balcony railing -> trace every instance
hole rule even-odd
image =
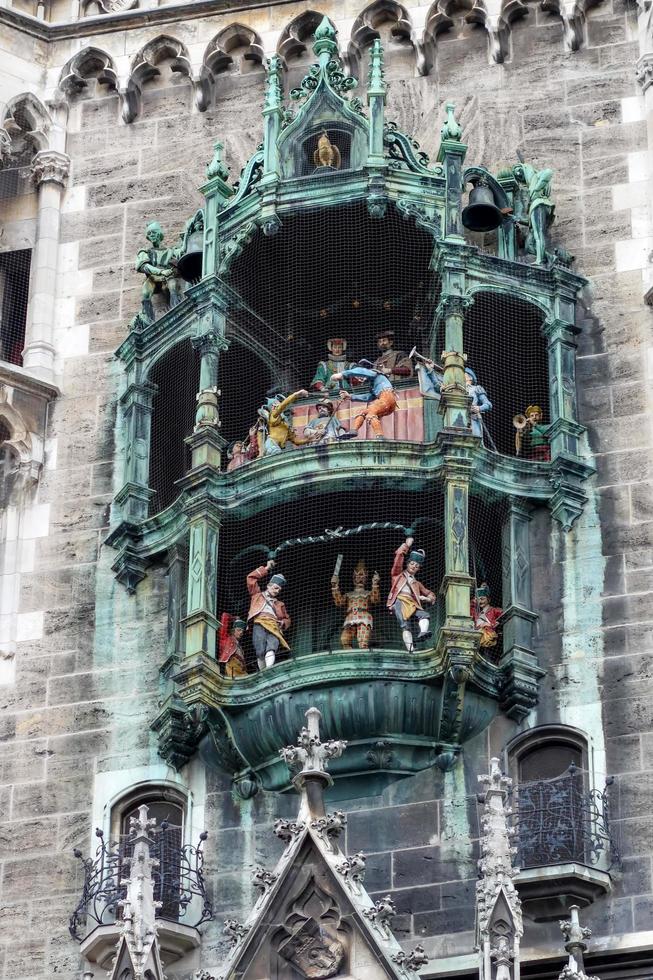
[[[204,857],[202,847],[207,835],[206,831],[201,834],[197,845],[181,844],[181,827],[170,825],[164,821],[151,832],[150,854],[155,861],[152,873],[154,884],[154,901],[162,903],[155,913],[159,918],[196,927],[213,918],[213,909],[206,895],[203,868]],[[133,848],[133,835],[123,835],[116,841],[106,841],[102,830],[96,829],[96,835],[100,841],[94,857],[84,858],[81,852],[75,848],[74,854],[82,862],[84,873],[82,896],[70,919],[69,927],[70,935],[80,943],[97,926],[111,924],[121,917],[122,903],[126,896],[126,879],[129,874],[129,861]]]
[[[603,790],[588,788],[588,773],[572,765],[562,776],[551,779],[520,783],[516,791],[516,803],[514,807],[515,837],[518,864],[521,870],[573,863],[600,867],[607,872],[619,862],[618,850],[610,826],[608,791],[614,780],[608,777]]]

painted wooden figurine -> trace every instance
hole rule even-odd
[[[320,168],[339,169],[341,166],[341,155],[337,146],[332,144],[326,131],[323,131],[319,137],[316,150],[315,149],[313,158],[315,166]]]
[[[516,430],[515,437],[515,444],[516,454],[526,459],[544,462],[549,462],[551,457],[548,428],[542,421],[543,415],[541,408],[536,405],[529,405],[526,409],[524,415],[518,415],[514,417],[513,424]]]
[[[247,675],[244,652],[241,645],[241,641],[246,629],[246,622],[227,613],[223,613],[220,620],[220,626],[218,640],[218,660],[221,665],[226,677],[235,678]]]
[[[424,586],[417,578],[425,558],[425,553],[422,549],[412,550],[414,539],[410,536],[396,550],[391,571],[391,587],[386,606],[395,616],[401,628],[404,645],[409,653],[413,652],[415,642],[424,642],[431,638],[429,614],[424,608],[424,604],[434,604],[436,600],[435,594]],[[411,621],[414,617],[418,623],[419,633],[416,641],[414,641]]]
[[[291,649],[283,634],[288,630],[291,621],[285,606],[279,597],[286,583],[284,576],[280,574],[270,575],[276,564],[273,560],[269,560],[266,565],[261,566],[250,572],[246,579],[250,600],[250,605],[247,620],[252,632],[252,641],[256,655],[259,671],[274,665],[279,647],[285,650]],[[269,576],[267,586],[262,591],[260,582]]]
[[[380,440],[384,438],[380,419],[395,412],[397,408],[397,397],[389,377],[374,368],[369,360],[361,359],[355,367],[333,375],[333,380],[350,379],[368,380],[371,384],[371,391],[355,392],[348,394],[352,401],[359,401],[367,403],[365,408],[352,420],[352,435],[359,431],[364,424],[368,422],[372,431],[374,438]],[[348,397],[347,392],[341,390],[341,398]]]
[[[392,379],[409,378],[413,376],[413,365],[408,355],[403,351],[395,350],[395,334],[393,330],[387,330],[377,334],[377,346],[379,353],[374,363],[374,368]]]
[[[471,400],[470,405],[470,419],[472,434],[483,439],[484,433],[483,414],[492,410],[492,404],[484,387],[478,384],[476,373],[470,368],[466,367],[465,372],[466,391]],[[443,376],[435,362],[427,358],[423,358],[421,363],[418,367],[420,378],[420,389],[425,398],[434,398],[440,394],[443,382]]]
[[[501,608],[492,606],[489,586],[484,581],[476,590],[475,596],[471,601],[471,608],[470,613],[474,622],[475,629],[480,631],[481,635],[480,642],[480,648],[485,649],[496,647],[498,640],[498,625],[503,612]]]
[[[374,572],[371,583],[371,589],[367,589],[368,572],[364,560],[360,558],[353,571],[353,591],[344,594],[340,591],[339,574],[341,556],[339,556],[335,572],[331,579],[331,588],[334,604],[338,607],[346,607],[346,613],[340,638],[341,646],[345,649],[351,649],[355,638],[359,650],[368,650],[373,626],[373,618],[370,608],[380,602],[380,577],[378,572]]]
[[[312,445],[327,445],[336,442],[340,436],[347,431],[337,417],[336,412],[337,406],[327,398],[316,402],[317,414],[305,427],[303,433],[306,441]]]
[[[338,390],[338,383],[333,381],[333,375],[355,366],[355,362],[348,361],[345,356],[348,344],[347,340],[343,338],[331,337],[326,342],[328,357],[318,363],[310,388],[315,391]]]
[[[281,453],[288,443],[300,446],[306,444],[307,440],[299,436],[292,426],[292,414],[287,410],[299,399],[308,396],[308,392],[303,389],[284,397],[280,395],[269,399],[263,409],[259,413],[261,418],[265,418],[265,428],[266,428],[263,454],[267,456]]]

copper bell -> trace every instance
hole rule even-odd
[[[462,213],[462,224],[471,231],[480,232],[485,232],[493,230],[499,227],[503,218],[501,211],[496,205],[493,192],[486,182],[478,180],[474,185],[469,195],[469,201]]]
[[[179,258],[177,267],[180,276],[187,282],[194,282],[202,278],[203,256],[204,234],[203,230],[195,230],[188,236],[185,253]]]

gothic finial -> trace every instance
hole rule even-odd
[[[365,876],[366,860],[365,856],[362,852],[358,852],[352,856],[347,856],[343,862],[336,866],[336,871],[343,876],[346,884],[355,892],[360,892],[362,883]]]
[[[363,914],[379,931],[382,935],[387,936],[391,934],[390,924],[393,918],[396,914],[396,907],[389,894],[374,903],[373,908],[363,910]]]
[[[588,941],[592,934],[590,928],[580,926],[579,906],[573,905],[569,908],[570,920],[560,920],[559,925],[565,939],[565,946],[569,959],[559,976],[559,980],[600,980],[596,977],[589,977],[584,971],[584,955],[589,947]]]
[[[376,38],[373,43],[370,55],[369,71],[368,76],[368,95],[386,95],[386,87],[384,73],[384,53],[380,38]]]
[[[512,879],[517,872],[512,863],[513,849],[510,842],[513,831],[508,825],[510,810],[505,804],[512,781],[501,772],[499,759],[491,758],[489,774],[477,777],[486,790],[479,798],[483,804],[481,819],[481,858],[479,862],[479,880],[476,887],[477,923],[477,938],[480,955],[480,976],[485,980],[495,976],[501,980],[511,980],[511,964],[518,964],[519,941],[523,933],[521,903]]]
[[[462,135],[462,128],[454,117],[455,107],[454,103],[447,103],[445,108],[446,110],[446,119],[441,129],[441,136],[442,140],[447,140],[460,142]]]
[[[268,871],[261,866],[257,866],[252,873],[251,879],[253,886],[260,890],[261,894],[265,894],[278,878],[278,873]]]
[[[208,165],[206,171],[207,178],[211,179],[219,176],[222,180],[226,181],[229,175],[229,169],[223,161],[222,156],[222,152],[224,148],[224,144],[219,140],[214,143],[214,154],[212,159]]]
[[[277,55],[273,55],[267,62],[267,77],[264,108],[264,113],[276,110],[282,106],[283,94],[281,78],[282,74],[282,65],[281,58]]]
[[[302,728],[299,734],[297,746],[288,746],[280,750],[280,755],[289,766],[301,767],[301,773],[321,773],[326,771],[328,759],[340,757],[346,747],[347,742],[340,740],[330,740],[324,743],[320,741],[319,722],[322,716],[317,708],[311,706],[305,714],[308,724],[308,728]]]

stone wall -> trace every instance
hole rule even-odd
[[[153,570],[131,598],[114,580],[106,537],[113,493],[121,477],[115,422],[120,370],[112,354],[138,307],[140,281],[132,266],[146,221],[157,218],[172,240],[201,199],[198,190],[215,137],[223,139],[233,176],[260,140],[263,72],[245,62],[218,76],[215,101],[205,113],[194,109],[191,82],[167,72],[143,87],[141,111],[130,125],[121,122],[119,97],[94,83],[71,101],[66,145],[73,167],[64,206],[55,326],[60,396],[51,409],[47,458],[36,501],[41,523],[23,550],[18,611],[30,629],[17,637],[15,682],[0,689],[0,856],[0,967],[6,980],[78,977],[79,953],[67,933],[67,920],[78,899],[82,875],[71,848],[90,853],[94,825],[107,825],[110,801],[139,780],[166,780],[193,789],[193,833],[208,827],[208,879],[219,917],[207,928],[202,963],[214,967],[224,913],[244,914],[252,900],[248,871],[260,861],[270,866],[279,851],[270,827],[275,816],[293,813],[294,799],[260,795],[248,803],[234,801],[227,781],[196,760],[179,775],[162,765],[149,724],[158,712],[166,620],[167,583],[164,569]],[[534,516],[535,607],[540,613],[538,653],[548,672],[541,686],[541,702],[525,726],[561,721],[588,732],[596,774],[616,774],[615,801],[625,864],[611,898],[597,902],[585,918],[600,938],[650,929],[653,759],[653,497],[651,493],[650,312],[643,303],[643,274],[650,250],[644,106],[634,79],[638,52],[635,7],[605,0],[588,13],[583,47],[572,53],[565,48],[562,21],[533,4],[512,24],[504,64],[491,61],[487,31],[454,12],[451,31],[438,37],[433,71],[418,77],[411,45],[395,40],[387,48],[388,116],[435,152],[445,100],[455,100],[470,148],[468,161],[495,168],[513,161],[518,148],[528,160],[555,168],[556,239],[573,252],[592,285],[578,353],[579,395],[597,468],[589,505],[572,534],[563,535],[544,512]],[[347,850],[368,852],[367,887],[373,893],[391,891],[401,914],[396,923],[400,939],[419,938],[439,957],[472,952],[477,818],[475,777],[518,729],[502,718],[467,748],[454,772],[429,771],[394,784],[379,797],[348,802]],[[15,28],[7,26],[8,48],[21,52],[11,63],[11,94],[28,87],[49,98],[79,40],[29,41]],[[238,20],[258,31],[270,52],[280,31],[303,7],[295,4],[239,11]],[[157,28],[136,26],[83,39],[111,52],[123,69]],[[226,14],[166,25],[166,33],[183,40],[196,61],[211,37],[231,20]],[[528,924],[523,946],[560,950],[555,928]],[[357,12],[342,4],[331,11],[344,39]],[[187,960],[169,976],[188,976],[198,963]]]

